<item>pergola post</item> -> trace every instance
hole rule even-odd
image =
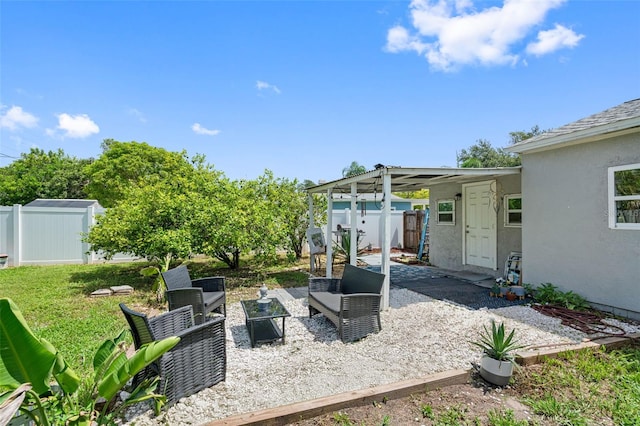
[[[353,182],[351,185],[351,200],[350,223],[350,253],[349,253],[351,265],[357,266],[357,252],[358,246],[357,217],[357,182]]]
[[[309,229],[311,229],[315,227],[314,218],[314,210],[313,195],[312,193],[308,193],[308,203],[309,225]],[[310,270],[311,272],[315,272],[315,253],[310,253]]]
[[[390,273],[391,236],[391,176],[389,173],[385,172],[383,176],[383,197],[384,201],[383,208],[383,232],[381,256],[381,271],[385,276],[382,292],[382,300],[381,307],[384,311],[389,308]]]
[[[326,278],[332,278],[333,240],[332,234],[333,224],[333,213],[332,215],[333,208],[332,187],[327,190],[327,219],[326,252]]]

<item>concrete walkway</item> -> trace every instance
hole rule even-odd
[[[390,265],[390,284],[395,287],[408,289],[439,300],[443,300],[462,305],[471,309],[497,308],[529,303],[528,299],[509,301],[505,298],[491,297],[489,290],[495,281],[492,276],[463,271],[452,271],[424,265],[408,265],[392,261]],[[379,272],[381,267],[381,255],[371,255],[358,258],[368,264],[367,268]]]
[[[510,301],[503,298],[491,297],[489,290],[495,281],[493,277],[486,275],[463,271],[453,271],[422,265],[407,265],[392,260],[390,266],[390,283],[392,287],[408,289],[439,300],[444,300],[473,309],[509,307],[516,305],[530,303],[530,299]],[[268,293],[268,297],[277,297],[282,301],[307,298],[308,292],[308,287],[303,287],[280,289],[271,289]],[[379,272],[381,267],[381,255],[374,254],[357,258],[366,263],[368,269]]]

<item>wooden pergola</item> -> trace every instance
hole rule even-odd
[[[520,167],[489,168],[413,168],[380,166],[373,170],[353,176],[332,181],[308,188],[310,227],[314,227],[313,219],[314,207],[312,194],[326,193],[328,201],[327,231],[330,235],[333,227],[331,211],[333,203],[332,195],[337,193],[350,194],[351,204],[351,223],[357,223],[357,202],[358,194],[367,193],[379,194],[382,206],[383,234],[381,252],[382,258],[381,271],[385,276],[382,298],[382,308],[387,310],[389,303],[391,238],[390,232],[391,220],[391,213],[390,202],[383,202],[391,199],[391,192],[408,192],[428,188],[434,184],[449,183],[464,183],[473,181],[479,178],[492,178],[520,173]],[[355,265],[357,260],[357,244],[350,244],[350,255],[351,263]],[[326,258],[331,260],[333,250],[329,234],[326,249]],[[351,241],[357,241],[357,228],[353,225],[350,230]],[[326,261],[326,277],[332,277],[332,262]],[[314,260],[312,255],[311,262],[312,266]]]

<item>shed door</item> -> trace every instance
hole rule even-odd
[[[491,181],[471,184],[463,185],[464,213],[464,221],[463,225],[465,230],[463,243],[465,264],[495,269],[497,268],[497,214],[493,208],[491,192]]]

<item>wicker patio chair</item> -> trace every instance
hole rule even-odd
[[[185,306],[191,306],[193,311],[194,324],[201,324],[207,319],[207,313],[204,300],[204,293],[201,288],[182,288],[169,291],[165,293],[168,304],[169,312]]]
[[[355,341],[363,338],[370,334],[379,332],[382,328],[380,317],[381,291],[385,275],[346,264],[342,279],[333,278],[311,277],[309,281],[308,305],[310,318],[317,313],[321,313],[337,327],[340,339],[345,343]]]
[[[202,294],[201,298],[204,304],[203,316],[212,312],[217,311],[226,316],[226,292],[225,277],[221,276],[214,276],[192,280],[185,265],[180,266],[161,273],[167,287],[167,293],[171,292],[178,289],[193,288],[199,289]],[[184,298],[195,297],[186,292],[187,295],[176,296],[176,302],[175,306],[179,307],[184,305],[188,301]],[[196,321],[200,321],[198,317],[198,308],[194,306],[194,314],[196,314]]]
[[[180,399],[225,380],[226,376],[226,352],[225,317],[220,316],[196,326],[193,321],[192,307],[186,306],[151,318],[130,309],[122,302],[120,307],[130,327],[136,350],[144,344],[172,336],[177,336],[181,339],[179,343],[134,378],[134,385],[148,377],[160,376],[158,391],[166,395],[168,407]]]

